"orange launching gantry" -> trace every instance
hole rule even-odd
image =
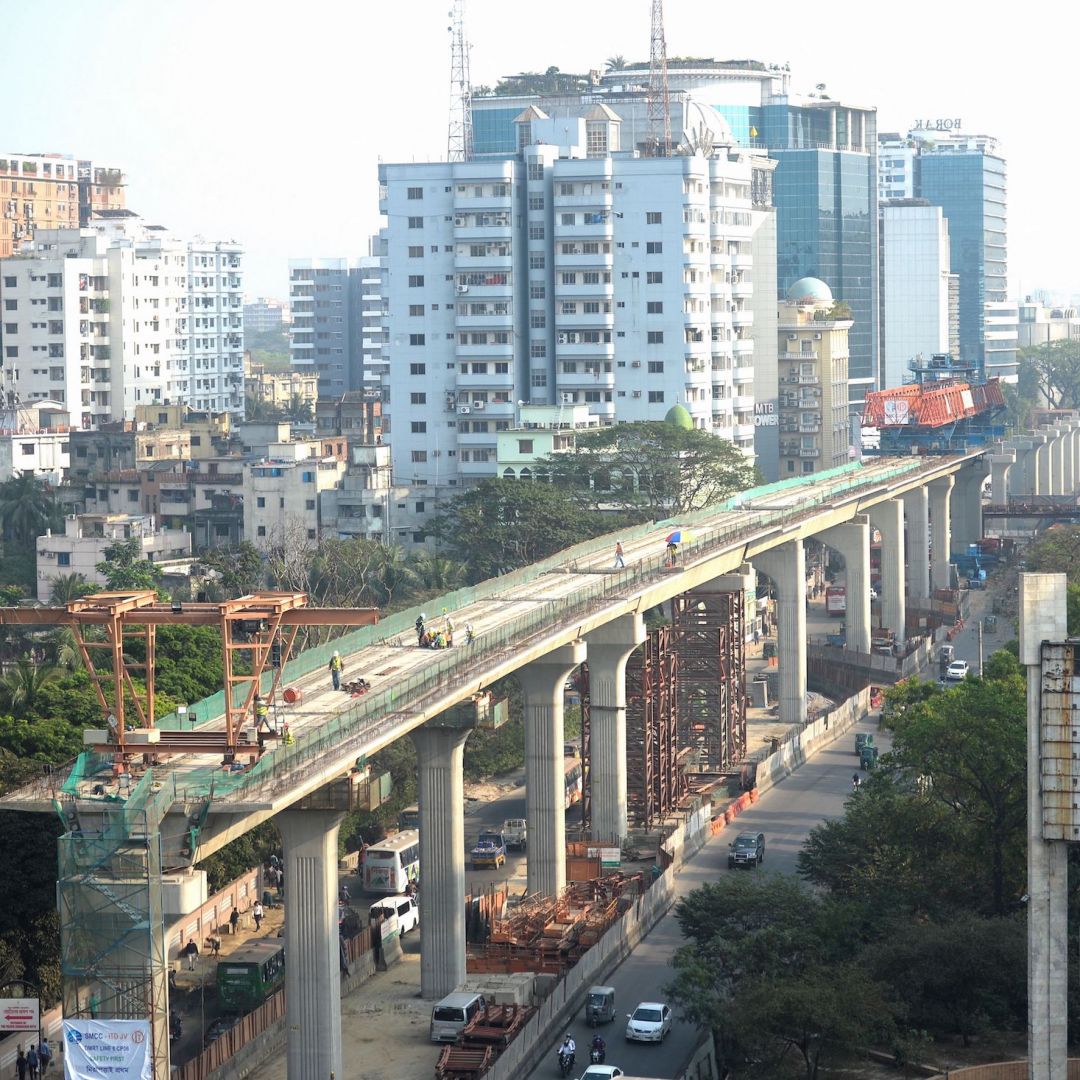
[[[271,705],[300,626],[360,626],[378,623],[377,608],[308,608],[306,593],[262,592],[219,603],[161,602],[152,589],[96,593],[68,603],[66,607],[0,608],[0,624],[31,626],[67,626],[72,631],[106,719],[107,741],[96,749],[117,754],[119,761],[132,752],[156,755],[221,752],[228,763],[239,753],[254,757],[261,751],[244,730],[245,719],[252,717],[254,698],[268,665],[273,673],[266,701]],[[225,701],[223,730],[162,730],[155,727],[154,690],[156,628],[161,625],[216,626],[222,638]],[[145,647],[145,663],[136,662],[124,654],[125,643],[141,642]],[[125,694],[133,701],[140,731],[129,730],[125,715]],[[112,676],[99,672],[92,657],[103,650],[108,650]],[[104,628],[104,640],[87,639],[84,629],[96,626]],[[236,672],[237,653],[248,657],[248,673]],[[138,687],[131,672],[144,674],[144,690]],[[113,702],[106,695],[105,681],[111,682]]]

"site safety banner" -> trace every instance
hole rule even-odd
[[[65,1019],[63,1025],[65,1050],[64,1059],[66,1080],[152,1080],[151,1037],[149,1020],[121,1020]]]
[[[0,1031],[15,1032],[39,1032],[39,1000],[35,998],[16,998],[14,999],[0,999]]]

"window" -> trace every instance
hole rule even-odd
[[[408,229],[419,229],[423,227],[423,218],[420,216],[408,216]]]
[[[646,284],[663,284],[663,273],[658,271],[648,271],[646,274]]]
[[[664,331],[647,331],[647,344],[663,344],[664,340]]]
[[[545,255],[541,253],[530,253],[529,258],[529,269],[534,270],[543,270],[546,266],[546,262]]]
[[[17,285],[17,280],[15,276],[7,276],[5,275],[3,280],[5,288],[15,288]]]
[[[408,275],[408,287],[424,287],[424,275]]]
[[[646,243],[646,254],[661,254],[663,250],[662,242],[656,241],[651,241]]]
[[[426,433],[427,428],[426,421],[412,421],[410,427],[412,433]]]
[[[425,334],[409,334],[409,342],[410,346],[424,346],[426,337]]]
[[[518,452],[524,454],[529,453],[533,453],[534,440],[530,439],[518,439]]]
[[[529,240],[543,240],[545,237],[545,229],[544,225],[529,225]]]
[[[425,512],[425,503],[422,501],[417,501],[415,504],[415,513],[421,514]]]
[[[421,450],[413,450],[411,453],[411,461],[415,463],[427,462],[427,451]]]
[[[57,552],[57,564],[60,566],[71,566],[71,553],[67,552]]]
[[[646,212],[646,224],[651,225],[657,225],[662,223],[662,213],[660,212],[648,211],[650,212]]]
[[[658,374],[664,371],[664,361],[648,361],[648,372]]]
[[[426,404],[426,392],[412,392],[410,395],[410,403],[415,405]]]
[[[261,508],[265,508],[266,502],[265,497],[259,496],[256,500],[257,507]]]
[[[5,311],[6,310],[12,311],[17,310],[18,303],[17,299],[5,299],[4,304]]]
[[[127,497],[129,502],[138,503],[139,499],[139,493],[138,489],[128,489],[127,493]]]
[[[18,333],[18,323],[4,323],[4,332],[13,335]]]
[[[425,312],[424,305],[422,304],[417,304],[413,305],[409,305],[409,316],[423,316]]]
[[[317,531],[313,528],[309,528],[307,531],[307,538],[314,541],[317,537]]]
[[[408,246],[408,258],[422,258],[424,254],[424,250],[422,245],[417,246]]]
[[[546,286],[542,284],[530,284],[529,291],[530,299],[537,299],[542,300],[546,298]]]
[[[539,312],[534,311],[530,313],[530,328],[546,328],[546,315],[543,311]]]
[[[660,301],[647,301],[647,314],[663,314],[663,303]]]
[[[410,363],[410,375],[424,375],[426,372],[426,365],[423,363]]]
[[[562,213],[560,216],[560,223],[564,226],[574,226],[576,217],[575,213]]]
[[[528,209],[531,211],[537,211],[545,209],[545,200],[543,195],[531,195],[528,200]]]
[[[423,198],[423,191],[422,187],[409,187],[407,190],[407,198],[410,200],[419,200]]]
[[[534,358],[541,358],[546,357],[546,345],[543,343],[530,343],[530,356]]]
[[[648,393],[648,401],[651,403],[664,403],[664,391],[660,390],[650,390]]]
[[[571,183],[560,183],[560,195],[565,196],[572,196],[574,193],[574,185]]]
[[[260,524],[257,528],[257,536],[262,537],[266,537],[266,526]]]

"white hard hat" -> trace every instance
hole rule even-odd
[[[339,657],[340,655],[339,651],[335,650],[333,654],[334,657]]]

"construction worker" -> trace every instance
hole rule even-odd
[[[255,694],[253,702],[253,707],[257,740],[260,747],[264,746],[265,736],[264,728],[269,727],[268,714],[269,708],[267,703],[259,694]]]
[[[282,743],[287,746],[293,744],[294,740],[291,732],[288,723],[284,723],[282,729]]]
[[[328,665],[328,668],[331,674],[333,689],[339,691],[341,682],[341,676],[343,669],[343,663],[339,652],[335,650]]]

